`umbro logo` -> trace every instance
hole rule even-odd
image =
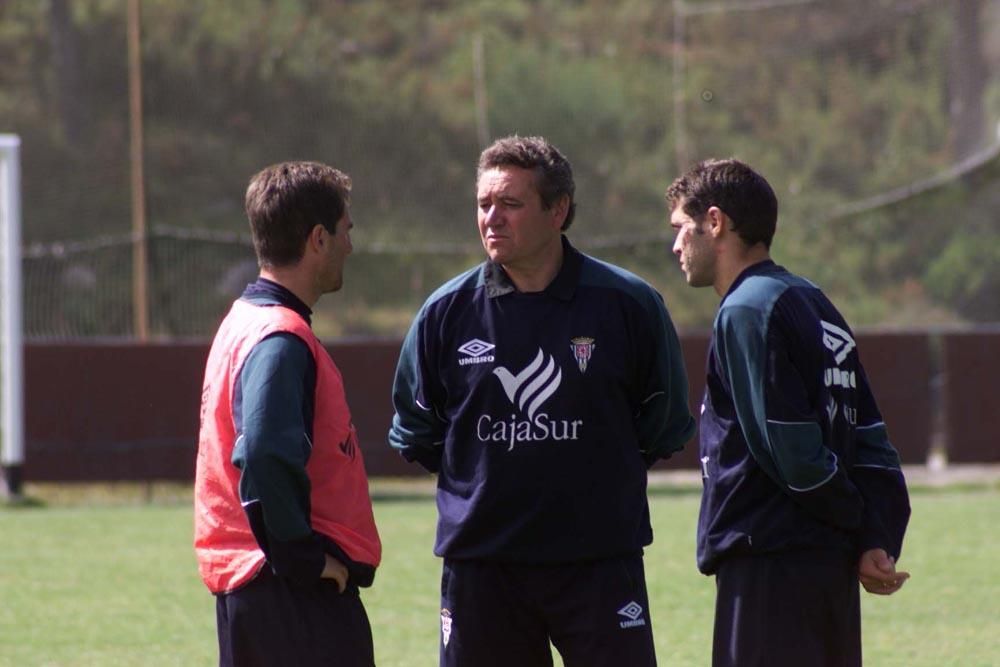
[[[457,350],[465,356],[459,359],[458,363],[462,366],[472,364],[490,363],[495,360],[494,354],[489,354],[495,349],[495,345],[477,338],[474,338],[461,345]]]
[[[626,619],[619,622],[620,628],[627,628],[647,625],[646,622],[642,616],[644,608],[635,601],[631,601],[616,612]]]
[[[343,454],[353,461],[356,456],[358,448],[356,431],[352,422],[347,439],[339,443],[339,447]]]
[[[468,356],[480,356],[496,348],[494,344],[475,338],[468,341],[459,347],[458,351]]]
[[[343,442],[339,443],[339,447],[344,454],[348,457],[353,460],[356,455],[356,445],[353,439],[348,439]]]
[[[836,364],[841,364],[856,345],[855,341],[847,331],[842,328],[830,323],[826,321],[821,321],[823,332],[822,339],[825,347],[831,351],[835,356]]]

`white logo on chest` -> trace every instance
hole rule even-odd
[[[529,419],[533,418],[535,412],[559,387],[562,377],[561,369],[556,366],[554,358],[548,356],[548,363],[541,373],[536,374],[546,359],[544,354],[540,348],[538,354],[532,363],[515,376],[510,371],[503,367],[497,367],[493,371],[500,381],[509,400],[521,410],[525,411],[525,404],[528,404],[527,412]]]
[[[509,452],[518,444],[549,440],[579,440],[579,429],[584,420],[551,420],[548,414],[539,410],[543,404],[555,394],[562,382],[562,373],[554,358],[539,349],[537,356],[529,365],[515,375],[505,367],[498,367],[493,370],[511,404],[526,418],[513,413],[507,418],[496,419],[486,413],[478,418],[476,430],[478,439],[483,442],[505,443]]]

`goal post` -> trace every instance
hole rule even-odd
[[[9,497],[16,498],[22,495],[22,468],[24,461],[22,297],[21,286],[21,210],[20,137],[10,134],[0,134],[0,375],[3,379],[0,383],[0,465]]]

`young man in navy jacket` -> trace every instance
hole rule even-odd
[[[745,164],[733,159],[704,161],[672,183],[666,195],[676,236],[673,250],[691,287],[713,287],[722,300],[713,328],[708,360],[707,383],[700,424],[700,451],[704,488],[698,525],[697,556],[700,571],[717,578],[713,666],[776,667],[799,665],[842,667],[862,665],[858,579],[868,592],[886,596],[898,590],[910,575],[895,569],[910,511],[906,484],[861,363],[853,333],[836,308],[815,285],[775,264],[768,254],[777,223],[777,198],[767,181]]]
[[[563,234],[575,217],[574,184],[569,161],[543,138],[507,137],[483,151],[478,168],[478,226],[487,261],[441,286],[422,306],[404,342],[394,385],[395,416],[388,440],[407,458],[438,474],[438,525],[435,553],[443,558],[440,663],[450,667],[551,667],[551,640],[568,667],[639,666],[656,665],[641,552],[652,540],[646,492],[646,467],[680,449],[695,429],[687,404],[687,382],[677,337],[660,295],[638,277],[576,251]]]

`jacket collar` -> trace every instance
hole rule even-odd
[[[290,309],[297,313],[311,326],[311,318],[312,310],[292,292],[280,284],[259,276],[254,283],[248,284],[241,297],[245,300],[256,305],[279,305]]]
[[[552,281],[541,293],[563,301],[571,300],[578,284],[583,262],[583,255],[572,246],[566,236],[562,234],[561,239],[563,250],[562,264],[558,272]],[[483,266],[483,276],[488,298],[494,298],[518,291],[500,264],[487,260]]]

